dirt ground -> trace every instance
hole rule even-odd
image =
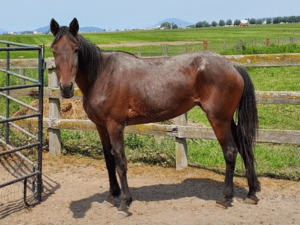
[[[137,164],[129,164],[128,180],[132,195],[134,200],[130,208],[132,215],[125,218],[119,219],[116,207],[106,207],[101,204],[107,196],[109,186],[107,174],[104,162],[93,160],[89,158],[78,158],[69,156],[59,157],[53,159],[46,153],[43,166],[44,190],[43,202],[31,208],[22,208],[18,210],[12,210],[0,220],[0,225],[23,224],[55,224],[126,224],[246,224],[300,224],[300,183],[296,182],[266,178],[260,178],[262,185],[262,191],[257,195],[260,199],[258,205],[249,205],[242,202],[247,193],[247,187],[245,178],[235,178],[235,190],[236,196],[231,208],[225,209],[217,206],[215,201],[221,196],[224,176],[208,171],[192,167],[182,171],[177,171],[172,168],[166,168]]]

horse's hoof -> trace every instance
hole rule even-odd
[[[244,203],[249,204],[253,204],[254,205],[258,204],[259,199],[255,196],[251,196],[247,197],[244,201]]]
[[[133,214],[128,211],[119,211],[119,210],[114,214],[113,218],[117,220],[125,219],[126,218],[132,215]]]
[[[216,201],[216,205],[224,209],[226,209],[231,206],[232,206],[231,203],[231,201],[229,200],[225,201],[224,199],[220,199]]]

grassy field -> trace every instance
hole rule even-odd
[[[227,49],[234,48],[238,40],[242,39],[250,49],[263,49],[261,53],[266,53],[267,49],[263,47],[266,37],[271,38],[271,42],[278,43],[278,39],[288,41],[292,35],[295,43],[300,40],[300,24],[287,24],[283,25],[251,26],[247,28],[232,27],[226,28],[210,28],[179,30],[149,31],[134,31],[93,34],[82,34],[96,44],[119,44],[131,42],[145,42],[192,41],[198,41],[209,40],[209,48],[220,52],[224,50],[224,42]],[[300,181],[300,145],[272,144],[257,144],[255,151],[258,175],[269,176],[296,180]],[[126,135],[125,140],[127,156],[131,162],[140,162],[166,166],[174,166],[174,158],[175,144],[172,138],[158,140],[153,137],[133,135]],[[299,67],[270,67],[268,68],[247,68],[256,89],[260,91],[300,91],[300,84]],[[300,105],[258,105],[260,128],[268,129],[300,130]],[[217,141],[188,140],[188,153],[189,161],[192,165],[224,173],[225,164],[221,149]],[[98,159],[103,159],[100,141],[97,132],[85,132],[62,130],[62,137],[64,153],[74,154],[78,156],[86,155]],[[30,44],[46,44],[46,57],[52,57],[49,47],[53,39],[52,35],[15,35],[11,36],[1,35],[0,39]],[[188,120],[210,126],[204,113],[199,108],[194,108],[188,114]],[[155,55],[162,51],[162,46],[146,46],[141,48],[142,54]],[[185,51],[185,46],[169,46],[169,54],[175,54]],[[241,176],[245,173],[240,156],[238,160],[236,174]],[[137,55],[137,47],[119,47],[111,49],[130,51]],[[30,54],[22,54],[12,53],[13,59],[22,56],[26,58],[34,58],[36,53]],[[5,114],[5,99],[0,97],[0,114]],[[190,45],[188,51],[201,50],[201,45]],[[5,79],[0,76],[0,86],[5,86]],[[29,76],[36,76],[34,71],[26,70]],[[18,110],[19,106],[12,104],[12,112]],[[27,98],[23,100],[29,103],[33,99]],[[47,141],[45,137],[45,147],[47,148]],[[16,142],[20,142],[20,138],[16,138]],[[17,79],[12,82],[18,83]],[[0,54],[0,58],[5,56]]]
[[[229,50],[235,47],[240,38],[246,46],[256,46],[260,47],[265,45],[266,38],[270,38],[271,42],[276,44],[289,43],[290,37],[294,37],[294,43],[300,43],[300,23],[295,24],[265,25],[250,26],[245,28],[237,27],[216,27],[193,29],[163,30],[135,31],[114,32],[96,33],[84,33],[83,36],[95,44],[99,45],[108,44],[120,44],[136,42],[170,42],[179,41],[186,42],[190,41],[201,42],[204,40],[209,40],[209,49],[221,53],[223,52],[225,48]],[[53,40],[53,36],[49,34],[47,35],[0,35],[0,40],[4,40],[22,43],[38,45],[46,45],[45,57],[52,57],[52,53],[49,48]],[[162,55],[162,46],[146,46],[141,48],[142,55]],[[137,55],[138,47],[111,47],[103,49],[121,50],[128,51]],[[20,53],[12,52],[10,57],[15,58],[22,56],[26,58],[34,58],[36,53],[32,53],[24,52]],[[170,55],[185,52],[185,46],[169,46]],[[193,51],[202,50],[202,44],[189,46],[189,51]],[[0,58],[5,58],[4,54],[0,52]]]

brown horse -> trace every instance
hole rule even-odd
[[[83,106],[88,116],[96,125],[101,139],[109,177],[110,187],[109,194],[106,201],[114,205],[114,197],[122,196],[119,211],[127,211],[132,200],[127,181],[127,165],[124,150],[124,126],[167,120],[178,116],[186,112],[195,106],[201,107],[206,114],[209,121],[222,148],[226,163],[225,186],[222,197],[216,202],[226,207],[231,203],[234,194],[233,179],[237,153],[241,154],[245,165],[249,188],[247,201],[255,204],[259,201],[255,193],[260,190],[260,184],[255,174],[253,148],[258,122],[255,94],[253,85],[245,69],[238,66],[229,60],[215,53],[206,51],[184,54],[171,57],[142,59],[126,52],[110,51],[101,50],[78,34],[79,26],[75,17],[69,27],[61,26],[52,18],[51,23],[51,31],[55,37],[52,45],[57,71],[57,75],[62,96],[70,99],[73,95],[75,81],[83,95]],[[233,119],[235,111],[238,111],[238,120],[237,125]],[[116,175],[116,170],[120,178],[121,188],[118,183]]]

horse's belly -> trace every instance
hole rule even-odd
[[[128,111],[126,123],[128,125],[133,125],[137,124],[148,123],[159,122],[171,119],[181,115],[186,112],[193,108],[196,104],[195,102],[189,101],[191,102],[186,102],[176,107],[163,108],[159,110],[157,109],[152,109],[145,111],[142,110],[144,109],[129,109]]]

